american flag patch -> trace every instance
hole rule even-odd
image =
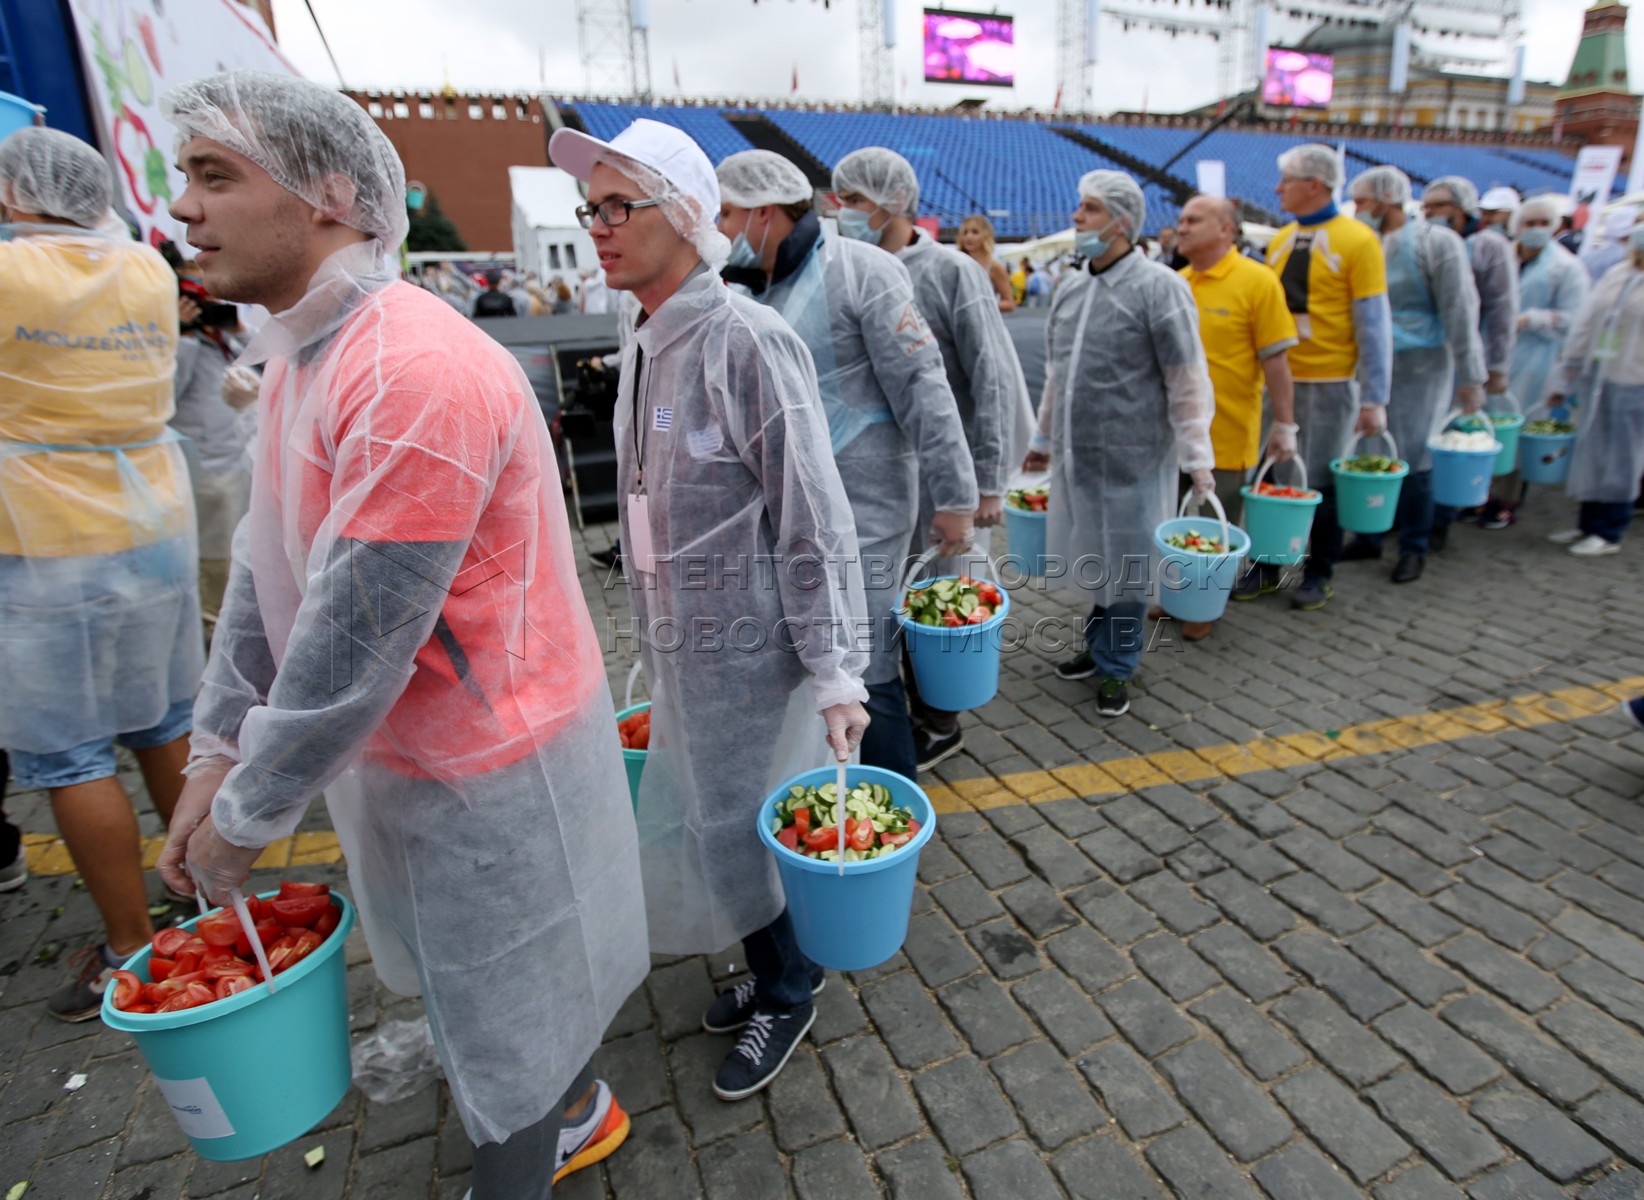
[[[659,407],[653,408],[653,429],[658,432],[668,432],[671,428],[673,416],[673,407]]]

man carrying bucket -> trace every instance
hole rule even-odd
[[[1073,213],[1076,249],[1087,263],[1056,290],[1047,331],[1047,377],[1039,427],[1052,443],[1047,550],[1067,566],[1058,586],[1075,588],[1092,598],[1081,654],[1056,669],[1064,680],[1101,676],[1095,710],[1104,717],[1120,716],[1129,709],[1128,686],[1142,655],[1154,531],[1175,509],[1181,472],[1191,475],[1193,496],[1200,501],[1214,493],[1214,455],[1209,430],[1215,406],[1192,293],[1184,278],[1142,254],[1136,244],[1145,216],[1145,198],[1135,181],[1121,172],[1097,170],[1079,180],[1080,203]]]
[[[916,307],[909,273],[896,259],[856,240],[823,240],[819,219],[810,211],[813,188],[799,168],[770,150],[750,150],[732,156],[719,166],[721,232],[734,239],[725,279],[747,285],[760,301],[776,309],[805,341],[815,362],[835,460],[852,506],[873,633],[873,652],[865,677],[871,722],[861,745],[861,762],[915,779],[918,770],[914,737],[900,671],[901,650],[894,610],[900,606],[905,554],[915,531],[920,481],[937,506],[926,541],[948,555],[968,548],[978,496],[969,448],[936,340]]]
[[[1410,468],[1398,496],[1399,556],[1390,577],[1393,583],[1408,583],[1422,577],[1434,522],[1433,463],[1427,443],[1453,396],[1464,412],[1476,411],[1484,406],[1485,356],[1479,333],[1478,300],[1464,242],[1451,229],[1426,222],[1407,223],[1404,206],[1411,196],[1410,178],[1393,166],[1378,166],[1361,173],[1350,185],[1358,220],[1381,233],[1393,321],[1394,353],[1391,398],[1387,407],[1389,434]],[[1342,560],[1379,560],[1382,552],[1383,534],[1359,534],[1343,549]]]
[[[164,96],[187,189],[173,204],[212,294],[272,311],[245,356],[264,363],[251,511],[235,535],[229,583],[195,712],[193,760],[159,866],[171,886],[222,902],[269,843],[290,835],[323,787],[379,978],[395,992],[422,995],[436,1047],[473,1152],[475,1200],[546,1197],[552,1180],[606,1156],[627,1136],[628,1118],[587,1066],[612,1016],[648,971],[637,849],[602,655],[577,583],[557,465],[530,386],[512,358],[433,295],[399,281],[394,252],[407,233],[403,167],[387,139],[359,106],[333,90],[270,72],[242,71],[208,77]]]
[[[774,862],[756,828],[761,802],[784,780],[850,755],[867,724],[858,633],[866,616],[850,502],[835,464],[811,354],[777,313],[729,289],[707,262],[725,258],[729,243],[715,227],[722,199],[712,165],[697,144],[673,126],[639,119],[608,143],[564,128],[549,143],[553,163],[588,184],[587,203],[578,209],[613,289],[632,293],[641,313],[624,351],[615,420],[623,554],[654,718],[636,809],[653,951],[676,954],[713,953],[741,939],[753,977],[717,998],[702,1020],[708,1032],[742,1032],[714,1079],[716,1096],[737,1101],[769,1085],[816,1018],[812,997],[823,976],[801,953]]]

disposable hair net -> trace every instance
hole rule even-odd
[[[1556,196],[1537,196],[1526,201],[1516,211],[1510,221],[1510,229],[1515,237],[1520,233],[1529,220],[1542,219],[1550,221],[1555,230],[1561,219],[1563,209]]]
[[[1512,212],[1517,210],[1522,202],[1518,192],[1511,187],[1497,186],[1486,191],[1481,198],[1480,203],[1481,209]]]
[[[908,160],[894,151],[881,147],[867,147],[848,154],[834,167],[833,184],[835,193],[856,193],[871,199],[876,206],[895,216],[912,216],[918,211],[919,189],[917,175]]]
[[[810,182],[799,168],[773,151],[755,149],[734,154],[722,162],[717,169],[722,202],[742,208],[803,203],[811,200],[813,192]]]
[[[31,215],[58,218],[80,226],[93,227],[109,208],[113,183],[106,160],[90,145],[62,131],[43,127],[29,127],[17,131],[0,142],[0,203]]]
[[[395,149],[363,108],[339,92],[291,76],[255,70],[239,70],[210,76],[168,91],[161,98],[162,113],[178,130],[177,147],[195,135],[218,143],[261,166],[279,184],[330,218],[397,248],[408,232],[404,168]]]
[[[648,198],[657,200],[664,217],[679,235],[692,244],[703,262],[718,262],[728,257],[731,242],[717,230],[718,204],[716,200],[710,207],[703,198],[691,195],[653,168],[619,152],[609,150],[601,154],[598,161],[606,163],[632,180]]]
[[[1479,194],[1475,185],[1460,176],[1445,176],[1429,181],[1424,197],[1430,197],[1433,189],[1445,189],[1450,195],[1454,203],[1469,215],[1476,215],[1479,211]]]
[[[1350,192],[1355,200],[1368,199],[1385,204],[1401,206],[1409,201],[1412,195],[1410,178],[1403,172],[1393,166],[1382,165],[1365,170],[1352,181]]]
[[[1100,200],[1121,223],[1125,236],[1132,241],[1140,234],[1145,218],[1145,199],[1139,185],[1126,173],[1110,170],[1094,170],[1082,176],[1079,183],[1080,196]]]
[[[1336,150],[1328,145],[1313,143],[1294,147],[1278,156],[1277,163],[1281,172],[1299,178],[1316,180],[1333,189],[1339,187],[1344,179],[1344,170],[1341,159]]]

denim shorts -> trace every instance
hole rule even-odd
[[[159,724],[149,729],[86,742],[66,750],[36,754],[14,750],[9,754],[16,788],[26,790],[60,788],[112,777],[117,773],[115,743],[138,750],[163,746],[191,732],[194,701],[187,699],[172,704]]]

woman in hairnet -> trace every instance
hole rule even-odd
[[[895,254],[912,279],[917,307],[935,335],[964,426],[981,500],[975,516],[977,549],[984,556],[990,548],[991,528],[1002,520],[1002,500],[1019,445],[1031,431],[1032,413],[1021,368],[986,271],[972,258],[953,247],[941,245],[912,223],[918,209],[919,183],[911,164],[902,155],[884,147],[867,147],[844,156],[834,168],[832,183],[843,210],[838,214],[839,234]],[[916,725],[915,736],[920,771],[927,770],[964,747],[957,714],[929,708],[911,688]],[[927,548],[926,535],[937,511],[935,497],[922,478],[919,514],[910,551],[922,555]],[[984,573],[971,559],[937,561],[931,568],[934,574]]]
[[[158,252],[118,235],[96,232],[108,211],[113,186],[107,163],[93,147],[61,131],[27,127],[0,143],[0,318],[7,333],[0,343],[0,681],[0,738],[21,789],[48,789],[55,821],[104,922],[104,942],[75,953],[73,977],[46,1004],[51,1015],[70,1022],[95,1018],[111,972],[151,936],[134,813],[116,774],[115,741],[134,749],[155,808],[168,821],[181,788],[194,691],[202,663],[193,510],[184,458],[169,428],[178,323],[175,279]]]
[[[1464,243],[1451,229],[1426,222],[1407,223],[1404,206],[1411,196],[1410,178],[1393,166],[1379,166],[1361,173],[1349,186],[1357,218],[1381,235],[1393,324],[1393,371],[1386,417],[1398,453],[1410,466],[1398,498],[1399,556],[1390,579],[1395,583],[1413,582],[1423,574],[1433,520],[1432,459],[1426,444],[1448,413],[1452,395],[1467,412],[1481,408],[1486,374],[1478,321],[1478,299]],[[1380,559],[1384,536],[1359,534],[1343,549],[1342,561]]]
[[[1215,400],[1200,337],[1196,302],[1187,281],[1164,265],[1147,259],[1136,245],[1145,217],[1145,200],[1137,182],[1119,171],[1096,170],[1080,178],[1080,206],[1074,211],[1075,249],[1086,265],[1056,290],[1047,328],[1047,376],[1039,429],[1050,441],[1051,478],[1046,550],[1065,570],[1054,584],[1080,591],[1093,601],[1080,654],[1057,668],[1058,677],[1073,680],[1099,676],[1096,710],[1106,718],[1129,711],[1128,684],[1141,661],[1155,527],[1174,514],[1180,472],[1191,475],[1193,496],[1200,501],[1214,492],[1214,454],[1209,435]]]
[[[948,555],[967,548],[978,497],[969,449],[935,338],[918,311],[907,271],[896,259],[856,240],[825,240],[811,204],[814,189],[799,168],[770,150],[748,150],[727,158],[717,169],[721,195],[719,230],[734,239],[724,278],[747,285],[759,301],[778,310],[805,342],[814,359],[833,452],[854,516],[874,645],[865,676],[871,722],[861,745],[861,762],[913,778],[917,771],[913,734],[901,679],[896,609],[910,541],[914,539],[920,480],[937,507],[924,541]]]
[[[801,953],[772,858],[757,835],[760,804],[778,784],[803,771],[846,759],[862,737],[865,606],[851,509],[833,455],[810,352],[781,316],[728,287],[706,263],[724,259],[729,243],[715,227],[722,197],[711,163],[699,147],[675,127],[642,118],[607,142],[561,128],[549,146],[555,164],[588,184],[588,203],[580,209],[612,288],[632,294],[638,309],[636,330],[624,345],[615,426],[622,505],[622,552],[652,704],[652,733],[636,806],[653,950],[668,954],[716,952],[740,939],[753,977],[716,998],[702,1020],[708,1032],[741,1032],[715,1077],[714,1093],[728,1102],[751,1096],[773,1080],[816,1018],[812,997],[823,976]]]
[[[1629,259],[1611,268],[1593,288],[1564,345],[1561,373],[1547,402],[1556,408],[1568,402],[1574,409],[1578,431],[1566,491],[1580,503],[1578,527],[1548,535],[1577,557],[1597,557],[1618,553],[1644,478],[1644,220],[1642,216],[1629,235]]]
[[[243,71],[207,77],[163,96],[188,186],[169,211],[187,226],[207,286],[222,299],[266,305],[273,314],[251,341],[246,360],[265,362],[251,507],[235,536],[229,584],[195,713],[194,761],[160,865],[171,885],[222,901],[268,844],[291,835],[323,788],[378,976],[394,992],[420,995],[473,1156],[475,1200],[541,1200],[555,1179],[610,1154],[628,1133],[628,1117],[588,1066],[611,1017],[648,970],[637,848],[602,655],[578,584],[554,454],[529,384],[512,357],[432,295],[399,280],[395,252],[407,233],[403,167],[389,142],[359,106],[333,90],[271,72]]]

